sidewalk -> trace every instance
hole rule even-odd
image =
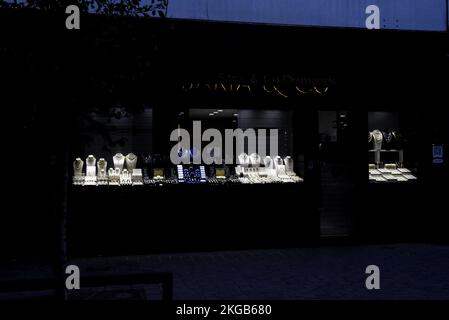
[[[206,253],[172,254],[147,256],[107,257],[70,261],[80,267],[82,280],[82,275],[109,274],[126,274],[150,272],[173,272],[174,290],[174,299],[449,299],[449,246],[443,246],[420,244],[400,244],[372,246],[308,248],[277,250],[260,250]],[[157,299],[161,289],[156,285],[139,287],[135,286],[126,290],[115,288],[102,288],[94,292],[81,289],[74,297],[85,299]],[[38,276],[44,277],[51,274],[49,267],[44,265],[28,265],[15,268],[11,266],[0,268],[0,278],[8,279]],[[379,266],[381,274],[381,290],[369,291],[365,288],[365,267],[372,264]]]

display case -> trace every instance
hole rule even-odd
[[[416,127],[410,126],[412,122],[400,112],[390,112],[381,111],[377,112],[369,112],[368,117],[368,163],[369,179],[370,183],[408,183],[417,181],[417,161],[415,151],[418,143],[416,129],[411,129]]]
[[[306,152],[310,138],[306,120],[300,113],[290,108],[221,108],[200,107],[176,109],[165,107],[155,107],[129,111],[115,108],[91,115],[88,121],[80,122],[77,141],[82,142],[72,148],[70,170],[73,174],[70,189],[70,248],[74,254],[138,253],[286,245],[293,245],[313,238],[318,219],[307,182]],[[285,231],[279,236],[271,236],[274,227]],[[298,208],[281,210],[285,203],[292,203]]]
[[[210,185],[231,184],[265,184],[302,183],[304,171],[304,153],[293,154],[293,138],[292,111],[288,110],[211,109],[194,108],[173,112],[172,117],[163,119],[165,124],[158,133],[153,130],[153,120],[151,108],[133,114],[111,110],[108,115],[90,115],[105,136],[95,135],[95,131],[84,129],[86,145],[81,147],[83,155],[74,155],[72,184],[77,187],[94,186],[100,187],[141,186],[159,186],[177,184],[206,184]],[[160,140],[158,152],[154,153],[152,143],[155,137]],[[167,134],[171,126],[172,131]]]

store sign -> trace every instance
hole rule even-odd
[[[269,96],[286,98],[298,96],[326,96],[334,91],[336,84],[336,80],[334,76],[318,77],[310,77],[300,76],[293,74],[251,74],[247,75],[235,74],[219,74],[218,76],[207,80],[199,78],[186,81],[181,84],[181,88],[184,93],[194,94],[197,93],[206,93],[220,95],[244,95]]]
[[[443,145],[433,145],[432,148],[432,152],[433,164],[443,164],[444,162],[444,160]]]
[[[387,29],[433,31],[445,31],[447,24],[446,17],[447,7],[446,0],[326,0],[197,0],[146,0],[155,8],[159,8],[164,11],[153,16],[165,16],[169,18],[232,22],[306,26],[337,27]]]

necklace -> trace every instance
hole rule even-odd
[[[264,164],[266,168],[271,168],[272,160],[273,159],[269,156],[266,156],[263,161],[264,161]]]
[[[383,136],[381,131],[376,129],[372,132],[374,140],[374,149],[376,150],[380,150],[382,146],[382,144]]]
[[[261,161],[261,160],[260,156],[256,153],[254,153],[250,155],[250,160],[252,165],[255,166],[259,166]]]
[[[89,155],[86,160],[87,165],[90,166],[95,166],[96,160],[94,156],[93,155]]]
[[[135,169],[137,160],[136,154],[135,156],[133,153],[129,153],[126,157],[126,164],[129,171],[132,171],[132,169]]]
[[[74,160],[74,165],[77,170],[78,170],[82,169],[83,165],[83,161],[79,158],[76,158],[75,162]]]
[[[243,153],[238,156],[240,166],[241,165],[247,165],[248,163],[248,155],[245,153]]]
[[[100,158],[97,165],[99,169],[106,169],[107,165],[107,163],[104,158]]]
[[[120,172],[123,168],[123,164],[124,166],[125,159],[123,155],[124,154],[118,153],[113,157],[114,168],[117,170],[117,168]]]

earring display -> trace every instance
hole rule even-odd
[[[264,157],[262,161],[260,155],[251,154],[250,156],[249,167],[242,166],[240,165],[236,167],[236,172],[239,182],[243,184],[252,184],[275,183],[284,183],[303,182],[303,179],[297,176],[293,169],[293,160],[290,155],[285,157],[285,161],[279,156],[274,157],[274,159],[269,156]],[[263,161],[263,166],[260,165]]]
[[[109,185],[114,186],[119,186],[120,184],[120,170],[119,168],[113,169],[114,168],[109,168],[108,175],[109,173]]]
[[[132,171],[132,175],[131,180],[132,178],[132,184],[133,186],[138,185],[143,185],[143,180],[142,169],[133,169]]]
[[[127,169],[123,169],[120,174],[120,185],[124,186],[128,185],[132,185],[132,182],[131,175]]]

